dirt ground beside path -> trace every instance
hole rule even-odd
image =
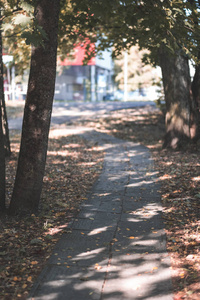
[[[59,135],[53,134],[50,138],[47,163],[41,204],[39,214],[30,216],[23,220],[15,218],[11,219],[5,216],[0,216],[0,235],[1,239],[0,250],[0,299],[25,299],[35,279],[50,255],[55,244],[63,232],[67,230],[67,226],[70,220],[77,212],[79,206],[101,171],[103,159],[103,154],[100,147],[96,144],[87,142],[76,135]],[[162,149],[162,140],[165,130],[163,114],[151,107],[145,107],[111,112],[109,117],[78,122],[72,125],[92,127],[98,131],[102,131],[114,136],[143,144],[149,148],[154,158],[158,179],[161,184],[161,196],[164,208],[164,216],[168,243],[167,247],[171,256],[173,280],[175,295],[175,299],[200,299],[200,268],[199,237],[200,223],[199,219],[200,213],[199,201],[200,197],[200,145],[190,148],[185,152],[170,152]],[[8,202],[12,191],[19,147],[20,135],[18,131],[11,131],[12,151],[12,156],[7,159],[7,192]],[[20,108],[16,112],[20,116]],[[13,114],[13,109],[8,113]]]
[[[79,206],[85,199],[87,193],[92,186],[101,171],[103,159],[103,154],[98,147],[92,143],[88,143],[80,137],[72,135],[57,134],[51,133],[49,141],[48,154],[42,194],[40,208],[37,215],[33,214],[23,219],[16,217],[9,217],[4,215],[0,215],[0,236],[1,240],[0,247],[0,299],[5,300],[26,299],[34,281],[40,273],[51,254],[55,244],[63,233],[67,230],[67,227],[72,218],[77,214]],[[20,138],[20,132],[10,131],[12,153],[11,157],[6,159],[6,186],[7,204],[9,203],[12,192],[19,148]]]
[[[167,249],[171,257],[173,281],[175,300],[182,299],[200,299],[200,202],[200,188],[199,184],[200,178],[200,144],[194,145],[188,148],[186,152],[179,151],[177,152],[162,150],[162,142],[165,131],[164,117],[161,112],[150,107],[146,107],[112,112],[109,117],[87,123],[88,126],[96,127],[96,129],[115,136],[122,139],[138,142],[148,147],[153,155],[158,178],[161,185],[161,190],[160,190],[164,211],[165,228],[167,236]]]

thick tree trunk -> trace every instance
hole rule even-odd
[[[59,4],[60,0],[42,0],[38,2],[35,12],[35,16],[39,25],[45,30],[47,37],[44,42],[44,46],[32,47],[31,62],[31,66],[29,79],[27,96],[25,106],[22,133],[22,137],[16,177],[14,188],[9,210],[11,214],[22,213],[29,213],[37,211],[41,193],[46,160],[48,142],[48,138],[54,93],[56,70],[57,40],[59,9]]]
[[[195,109],[191,93],[191,85],[188,61],[187,57],[180,55],[173,55],[165,53],[161,53],[161,65],[165,97],[166,107],[166,133],[163,146],[165,148],[170,148],[175,149],[184,147],[185,144],[191,141],[192,138],[195,138],[196,134],[196,121],[193,113]]]
[[[1,107],[4,95],[3,76],[3,70],[2,51],[2,44],[1,27],[1,23],[0,26],[0,211],[4,211],[5,209],[5,159],[4,140],[2,124],[2,114]]]

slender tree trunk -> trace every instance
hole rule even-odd
[[[2,114],[1,107],[4,96],[3,76],[3,69],[2,50],[2,43],[1,26],[1,22],[0,25],[0,211],[4,211],[5,209],[5,159],[4,140],[2,124]],[[1,14],[0,16],[1,18]]]
[[[10,156],[11,152],[10,145],[9,133],[7,116],[6,109],[4,93],[3,73],[3,64],[2,62],[1,67],[2,80],[1,85],[2,83],[1,90],[2,88],[1,96],[1,100],[0,104],[1,114],[2,126],[4,142],[5,154],[6,156]],[[1,9],[0,12],[0,37],[1,57],[3,54],[2,38],[1,19]]]
[[[163,146],[165,148],[170,148],[175,149],[184,147],[185,143],[191,142],[189,141],[196,136],[196,121],[193,117],[193,112],[195,109],[192,98],[191,93],[191,85],[189,69],[188,60],[186,56],[180,55],[173,55],[165,53],[167,52],[162,52],[161,57],[161,65],[165,97],[166,107],[166,133]]]
[[[0,212],[4,211],[5,209],[5,158],[4,141],[3,132],[2,128],[2,124],[0,121]],[[1,117],[1,110],[0,112],[0,119]],[[1,95],[1,91],[0,93]]]
[[[57,42],[59,8],[60,0],[39,0],[35,12],[35,16],[39,25],[43,27],[47,35],[43,46],[32,47],[31,64],[27,96],[25,106],[22,133],[22,137],[16,177],[14,188],[9,210],[11,214],[22,213],[29,213],[37,211],[41,193],[46,160],[48,142],[48,138],[54,93],[56,70]]]
[[[198,109],[200,110],[200,65],[196,65],[195,70],[194,79],[193,77],[192,86],[192,90],[193,96],[197,104]]]
[[[6,156],[10,156],[11,154],[10,142],[9,133],[8,123],[7,116],[5,101],[5,99],[4,94],[3,94],[1,106],[1,111],[2,117],[1,115],[2,121],[2,125],[4,141],[5,154]]]
[[[194,111],[192,118],[194,121],[193,123],[192,121],[193,128],[194,128],[192,132],[191,133],[193,138],[196,140],[200,138],[200,65],[196,65],[195,70],[195,74],[192,83],[192,93],[194,101],[194,107],[193,111]],[[200,59],[200,55],[199,53],[199,57]],[[195,131],[193,134],[194,129]],[[193,124],[194,122],[194,126]]]

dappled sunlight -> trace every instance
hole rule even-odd
[[[6,217],[1,219],[1,229],[0,234],[2,238],[1,249],[2,256],[0,256],[2,267],[0,274],[3,284],[3,292],[7,298],[17,298],[17,292],[19,295],[19,288],[21,288],[21,294],[27,296],[28,290],[48,259],[55,244],[63,233],[69,232],[69,224],[71,219],[77,212],[79,206],[86,198],[86,194],[101,171],[103,155],[96,144],[93,148],[93,143],[88,144],[81,138],[73,135],[65,136],[57,136],[54,131],[54,138],[50,138],[49,143],[49,149],[40,206],[37,214],[33,214],[24,219]],[[17,130],[11,132],[11,144],[12,152],[11,157],[6,158],[7,161],[6,166],[6,205],[8,206],[11,198],[15,176],[21,135]]]
[[[199,154],[191,152],[184,154],[180,152],[167,154],[167,151],[160,151],[164,129],[163,115],[159,112],[140,108],[115,112],[111,112],[111,119],[106,112],[99,122],[97,114],[89,120],[72,123],[78,116],[82,119],[81,107],[76,107],[69,120],[60,109],[52,125],[46,171],[44,179],[44,190],[39,215],[32,215],[27,221],[27,226],[20,220],[16,220],[14,228],[9,226],[6,220],[3,225],[3,244],[8,250],[5,256],[3,247],[1,258],[11,257],[9,264],[1,273],[2,278],[8,278],[6,283],[10,284],[10,291],[21,285],[31,284],[39,270],[50,256],[50,251],[62,233],[66,240],[65,245],[57,243],[54,253],[54,260],[50,260],[42,274],[42,280],[46,280],[46,290],[42,293],[39,289],[40,299],[66,298],[66,290],[69,299],[73,299],[74,293],[78,292],[79,299],[120,299],[133,299],[133,295],[138,299],[166,299],[170,290],[170,272],[164,270],[170,266],[168,255],[165,251],[165,233],[162,229],[162,216],[166,227],[168,252],[170,252],[174,269],[172,273],[178,290],[186,294],[192,290],[199,277],[199,197]],[[141,168],[139,161],[145,153],[144,148],[134,148],[139,141],[153,150],[156,165],[160,161],[159,178],[158,172],[152,171],[153,164],[149,157],[145,157]],[[8,164],[9,174],[13,173],[16,163],[20,132],[15,139],[16,130],[10,130],[13,140],[12,147],[16,150]],[[95,128],[98,132],[94,140],[91,139],[87,146],[78,142],[74,135],[79,133],[82,137],[94,135]],[[87,194],[101,171],[106,186],[105,190],[97,179],[95,185],[96,191],[92,196]],[[102,156],[97,153],[101,150],[112,151],[113,155],[108,156],[102,169]],[[159,203],[159,197],[155,192],[160,189],[159,183],[163,185],[161,191],[164,211]],[[25,250],[27,259],[23,260],[23,272],[17,262],[24,254]],[[11,193],[10,183],[14,179],[9,175],[7,191],[9,198]],[[113,144],[112,134],[125,140]],[[68,122],[67,124],[55,125],[59,118]],[[118,156],[118,151],[123,149],[127,157]],[[103,139],[103,132],[110,134],[109,138]],[[135,142],[127,145],[126,139]],[[105,103],[112,110],[112,103]],[[68,103],[62,104],[68,111]],[[144,291],[145,282],[149,284]],[[99,102],[99,109],[104,109]],[[77,215],[79,207],[81,212]],[[84,206],[82,201],[87,201]],[[115,172],[111,175],[115,167]]]
[[[81,205],[79,213],[69,225],[60,242],[56,245],[53,256],[49,259],[47,268],[45,272],[45,282],[40,297],[51,297],[51,293],[55,293],[59,296],[67,293],[69,298],[92,299],[109,299],[110,295],[119,299],[132,299],[134,294],[135,299],[145,299],[151,297],[167,296],[171,291],[170,280],[169,259],[165,247],[165,235],[162,222],[162,209],[157,192],[157,180],[150,155],[142,145],[126,142],[126,143],[103,134],[98,141],[105,152],[104,167],[85,203]],[[91,162],[84,162],[85,167]],[[166,288],[159,289],[160,284]]]
[[[109,227],[113,227],[111,226],[106,226],[102,227],[96,228],[89,232],[88,235],[89,236],[93,236],[101,233],[107,231]]]
[[[74,261],[82,259],[80,260],[82,260],[95,258],[94,257],[99,254],[105,250],[105,248],[98,248],[90,251],[88,250],[87,252],[81,253],[74,257],[73,261],[74,259]]]
[[[200,176],[195,177],[191,178],[192,181],[200,181]]]

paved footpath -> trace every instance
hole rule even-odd
[[[28,299],[43,300],[126,300],[140,299],[151,300],[173,300],[171,285],[170,260],[165,247],[165,235],[162,222],[162,209],[158,192],[159,187],[156,181],[156,175],[153,168],[153,163],[148,149],[140,145],[120,140],[102,133],[91,131],[84,134],[85,138],[98,142],[105,151],[105,159],[103,171],[88,197],[81,207],[79,215],[71,222],[68,232],[64,233],[61,239],[56,246],[53,254],[35,283]]]

